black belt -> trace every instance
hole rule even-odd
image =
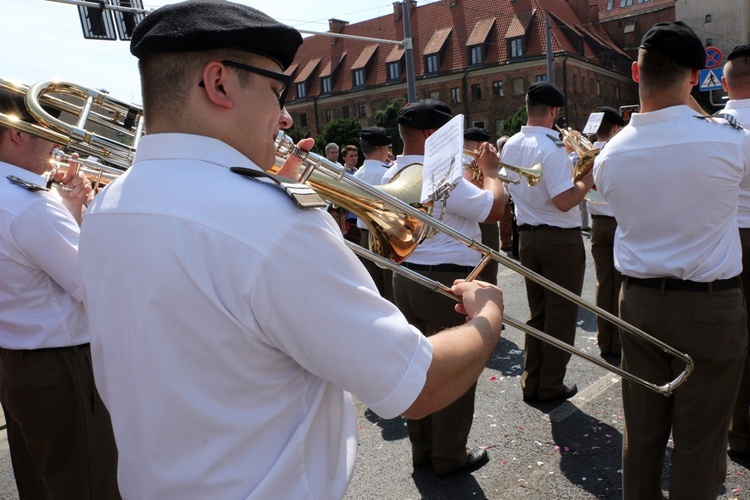
[[[716,280],[712,282],[699,282],[669,278],[648,278],[644,279],[625,276],[623,278],[624,282],[633,285],[657,289],[680,291],[693,291],[697,292],[720,291],[735,289],[740,288],[740,282],[739,277],[735,277],[727,279]]]
[[[591,214],[592,219],[598,219],[600,218],[605,219],[603,218],[610,219],[614,219],[614,216],[602,215]]]
[[[426,265],[405,262],[401,265],[413,270],[432,272],[432,271],[441,272],[447,272],[469,274],[474,268],[471,266],[463,266],[452,264]]]
[[[81,348],[85,348],[91,345],[88,343],[78,345],[70,346],[50,347],[46,348],[28,349],[9,349],[0,347],[0,352],[14,352],[21,351],[44,352],[53,352]]]
[[[547,224],[535,225],[523,224],[518,226],[518,231],[545,230],[557,230],[576,231],[580,231],[580,227],[567,228],[563,228],[555,226],[545,225]]]

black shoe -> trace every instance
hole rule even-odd
[[[535,394],[531,395],[524,395],[523,397],[523,401],[527,403],[530,403],[538,400],[539,399],[537,395]]]
[[[429,459],[425,461],[413,461],[413,467],[416,468],[422,468],[431,465],[431,460]]]
[[[475,448],[471,450],[467,449],[467,460],[463,465],[451,471],[440,473],[435,473],[439,476],[443,477],[474,472],[489,462],[489,457],[487,451],[481,448]]]
[[[728,456],[733,459],[737,460],[746,461],[750,459],[750,451],[737,451],[730,449],[728,451]]]
[[[538,398],[543,402],[547,403],[552,402],[563,401],[569,399],[575,395],[578,391],[577,385],[573,384],[572,386],[563,385],[563,391],[559,394],[550,398]]]

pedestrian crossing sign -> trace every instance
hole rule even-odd
[[[700,91],[722,90],[721,80],[723,73],[723,68],[704,69],[700,71]]]

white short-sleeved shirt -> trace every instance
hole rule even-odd
[[[78,249],[79,227],[55,190],[32,192],[7,180],[7,175],[15,176],[35,185],[44,186],[47,181],[43,177],[11,164],[0,162],[0,348],[19,350],[73,346],[89,342],[88,326],[82,302],[83,295],[78,268]]]
[[[513,166],[527,168],[536,163],[540,163],[543,171],[541,181],[531,188],[524,180],[517,184],[508,184],[508,190],[514,201],[516,219],[519,225],[546,225],[564,228],[580,227],[581,221],[580,210],[576,207],[564,213],[556,208],[552,200],[556,196],[572,188],[573,166],[565,149],[558,140],[559,133],[549,128],[538,126],[522,126],[521,131],[510,138],[503,147],[501,154],[501,161]],[[516,174],[507,172],[503,168],[503,173],[511,176]]]
[[[481,234],[478,223],[483,221],[488,217],[494,202],[494,197],[491,192],[479,188],[462,178],[451,192],[445,203],[445,211],[440,221],[458,232],[481,243]],[[477,266],[482,255],[456,239],[442,233],[438,233],[431,238],[425,239],[408,258],[407,262],[424,265],[453,264],[463,266]],[[390,167],[384,176],[383,182],[387,183],[394,177],[397,172],[413,163],[423,163],[425,157],[421,155],[406,155],[398,157],[394,165]],[[438,207],[433,210],[433,216],[438,218],[443,209]]]
[[[743,127],[750,129],[750,99],[744,99],[740,100],[729,100],[726,104],[723,112],[735,116]],[[745,189],[741,189],[739,198],[738,211],[738,226],[741,228],[750,228],[750,190]]]
[[[352,475],[357,448],[357,427],[349,391],[384,418],[392,418],[405,411],[421,392],[431,360],[432,346],[389,301],[382,299],[365,268],[345,245],[339,228],[323,209],[302,210],[275,184],[246,178],[230,171],[231,166],[259,169],[235,149],[213,138],[181,134],[156,134],[141,139],[134,165],[96,197],[83,222],[80,249],[87,309],[92,329],[92,350],[97,386],[110,411],[119,452],[118,479],[124,498],[341,498]]]
[[[614,217],[611,209],[607,203],[594,203],[587,200],[587,208],[588,212],[592,215],[598,215],[605,216]],[[607,143],[603,141],[598,141],[593,144],[594,148],[602,149]]]
[[[366,159],[361,166],[353,175],[355,177],[371,185],[376,186],[382,184],[383,177],[389,166],[378,160]],[[369,229],[365,223],[358,219],[357,222],[357,227],[361,229]]]
[[[615,267],[625,275],[638,278],[667,277],[702,282],[706,282],[738,276],[742,268],[740,239],[737,229],[737,209],[740,187],[750,185],[750,132],[733,128],[722,119],[702,120],[689,106],[679,105],[647,113],[633,114],[629,124],[613,137],[595,160],[594,173],[595,183],[609,204],[618,222],[614,245]]]

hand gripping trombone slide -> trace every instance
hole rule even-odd
[[[668,396],[688,378],[694,367],[692,358],[573,293],[490,248],[464,235],[430,216],[418,200],[421,186],[407,186],[408,182],[421,183],[421,164],[408,165],[401,170],[401,176],[394,177],[391,183],[378,186],[372,186],[346,173],[344,167],[318,155],[300,150],[289,137],[280,132],[276,142],[276,170],[291,154],[303,160],[299,182],[306,182],[322,197],[353,212],[367,224],[371,231],[371,251],[347,242],[350,249],[355,253],[452,299],[459,300],[447,287],[397,263],[405,260],[429,231],[438,231],[460,241],[484,256],[467,277],[467,281],[473,280],[490,260],[495,260],[514,271],[603,318],[622,329],[661,349],[686,364],[684,370],[673,380],[660,385],[646,380],[601,360],[507,315],[503,318],[505,323],[571,354],[581,357],[632,382],[659,393]],[[409,170],[418,170],[420,175],[409,174]]]

